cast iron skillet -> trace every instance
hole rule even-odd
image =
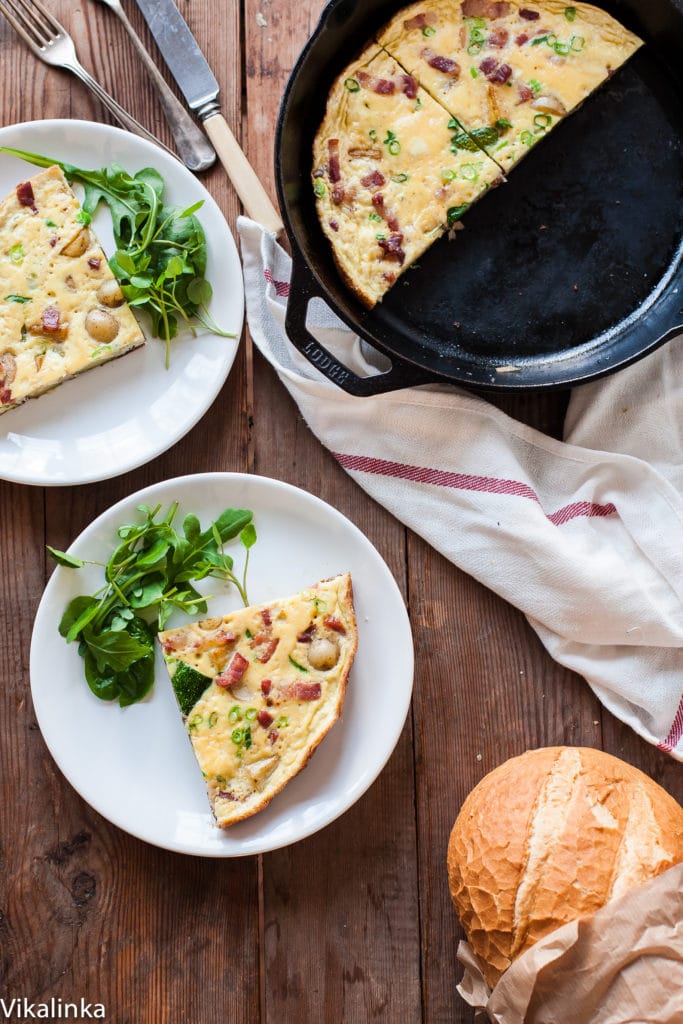
[[[371,312],[365,309],[342,282],[316,217],[310,178],[312,144],[334,78],[401,5],[394,0],[331,0],[292,72],[281,105],[276,132],[275,165],[279,200],[293,255],[293,272],[286,322],[287,334],[298,349],[343,389],[355,395],[370,395],[427,382],[452,382],[489,391],[508,392],[574,386],[626,366],[672,337],[683,326],[683,82],[680,69],[683,50],[683,0],[598,0],[599,4],[645,40],[646,45],[576,112],[531,151],[508,179],[469,211],[455,243],[440,239]],[[306,311],[313,296],[320,296],[354,331],[391,360],[391,370],[363,379],[342,366],[306,329]]]

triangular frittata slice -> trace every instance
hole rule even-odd
[[[144,343],[145,339],[119,287],[94,232],[77,199],[59,167],[53,166],[20,183],[0,204],[0,414],[94,366],[110,360]]]
[[[295,595],[159,633],[159,639],[184,722],[207,787],[209,800],[219,827],[225,828],[261,810],[302,769],[341,713],[350,669],[357,649],[357,632],[350,573],[320,582]]]
[[[313,151],[313,185],[318,215],[342,276],[366,306],[372,307],[405,271],[460,217],[466,208],[502,179],[500,168],[479,149],[474,153],[452,147],[454,132],[448,112],[419,87],[417,80],[377,46],[371,46],[336,80],[329,97],[325,118],[316,136]]]
[[[477,143],[508,172],[544,135],[575,109],[643,44],[606,12],[586,3],[567,4],[560,0],[517,2],[510,0],[423,0],[400,11],[378,35],[378,41],[456,120],[462,129],[454,134],[454,144],[470,151]]]

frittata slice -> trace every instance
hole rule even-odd
[[[335,259],[343,278],[369,308],[375,305],[408,267],[489,188],[502,180],[499,167],[481,151],[469,152],[451,145],[456,130],[450,117],[389,54],[372,45],[337,79],[330,94],[325,118],[316,136],[313,153],[313,186],[320,223],[332,246]]]
[[[643,44],[606,12],[586,3],[565,4],[564,0],[517,2],[513,0],[423,0],[400,11],[377,37],[379,43],[462,125],[454,143],[469,151],[479,144],[507,172],[550,130],[587,98],[598,87]]]
[[[349,673],[357,648],[357,630],[350,573],[320,582],[295,595],[159,633],[159,639],[184,722],[207,787],[208,796],[217,824],[223,829],[262,810],[305,765],[341,713]]]
[[[144,343],[144,336],[125,300],[91,226],[87,223],[77,198],[58,166],[51,167],[20,183],[0,204],[0,414],[90,368],[110,360]]]

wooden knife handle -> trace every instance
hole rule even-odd
[[[239,197],[248,216],[276,234],[283,230],[283,223],[261,182],[245,156],[222,114],[215,113],[209,115],[204,121],[204,127]]]

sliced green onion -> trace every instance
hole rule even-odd
[[[570,54],[571,48],[569,43],[555,42],[553,46],[554,51],[559,55],[565,55]]]
[[[234,744],[238,746],[244,742],[245,736],[245,730],[242,728],[237,728],[232,731],[231,735],[231,739]]]
[[[460,125],[455,118],[451,117],[447,124],[447,128],[450,130],[454,130],[456,131],[460,129]]]
[[[408,174],[402,172],[392,176],[391,180],[396,183],[403,183],[409,180]]]
[[[369,136],[372,141],[376,141],[378,136],[377,137],[377,132],[375,129],[371,129],[367,132]]]
[[[5,297],[6,301],[10,301],[15,302],[21,304],[29,303],[32,299],[29,297],[16,294],[10,294]]]
[[[316,196],[320,198],[324,197],[326,194],[326,187],[324,182],[320,179],[316,179],[314,183],[313,189]]]
[[[213,728],[216,724],[218,720],[218,716],[217,712],[213,711],[209,714],[208,723],[209,728]]]
[[[386,234],[381,233],[377,233],[375,236],[376,240],[379,241],[386,240]]]
[[[585,44],[585,38],[581,36],[572,36],[570,43],[570,49],[576,52],[580,52],[584,48]]]
[[[553,33],[549,33],[545,38],[546,43],[550,48],[554,48],[555,45],[558,41],[557,36]]]
[[[368,215],[368,219],[375,222],[381,222],[382,220],[381,216],[376,213],[373,211]]]
[[[347,90],[352,93],[358,92],[360,89],[360,83],[354,78],[348,78],[343,82]]]
[[[253,635],[250,629],[246,628],[248,629],[245,629],[245,634],[246,638],[250,640],[253,639]]]
[[[508,129],[512,127],[512,123],[508,120],[504,118],[500,118],[495,121],[495,128],[500,131]]]
[[[467,54],[471,56],[475,56],[479,54],[483,47],[483,42],[473,42],[468,45],[467,50]]]
[[[540,37],[539,37],[533,40],[532,41],[532,46],[536,46],[546,42],[549,37],[547,35]]]
[[[483,44],[485,40],[484,34],[479,27],[475,27],[471,29],[470,36],[470,43],[479,43]]]
[[[256,719],[257,715],[257,709],[253,707],[248,707],[245,712],[245,719],[248,721],[252,721]]]
[[[460,177],[469,181],[477,181],[479,176],[479,169],[473,164],[463,164],[460,170]]]
[[[415,107],[414,105],[414,110],[418,110],[423,106],[422,101],[420,97],[419,96],[416,100]]]
[[[533,134],[530,131],[526,130],[520,134],[520,141],[524,144],[528,146],[532,146],[536,140]]]
[[[428,37],[435,35],[436,31],[432,26],[426,25],[422,30],[423,36]]]
[[[280,715],[277,720],[275,724],[277,728],[287,727],[289,724],[289,718],[284,715]]]
[[[393,131],[389,130],[388,129],[386,138],[383,140],[383,144],[387,146],[388,151],[390,155],[398,155],[401,149],[401,145]]]
[[[58,226],[55,222],[50,219],[48,219],[44,222],[46,226],[54,228],[57,228]]]
[[[478,77],[478,73],[475,67],[471,66],[470,71],[471,77],[476,79]]]
[[[449,208],[447,212],[447,223],[448,227],[452,227],[457,222],[458,222],[467,209],[469,204],[466,204]]]
[[[441,174],[441,178],[443,182],[448,182],[454,180],[457,176],[456,171],[451,169],[442,169]]]
[[[552,125],[552,117],[548,114],[540,113],[534,116],[534,124],[537,129],[544,132]]]
[[[188,730],[195,730],[202,723],[203,719],[202,715],[197,714],[192,717],[188,723]]]
[[[537,95],[542,91],[542,85],[537,79],[532,79],[528,81],[528,85],[531,89],[534,94]]]
[[[230,710],[228,714],[228,721],[233,724],[241,719],[242,715],[240,707],[238,705],[234,705]]]
[[[566,6],[564,13],[565,17],[568,21],[572,22],[575,20],[577,12],[576,7],[572,6]]]
[[[289,654],[288,659],[292,666],[296,668],[299,671],[303,673],[308,673],[308,669],[303,666],[293,659]]]
[[[19,243],[12,246],[9,251],[9,258],[11,262],[18,265],[22,262],[25,257],[25,253],[22,245]]]

